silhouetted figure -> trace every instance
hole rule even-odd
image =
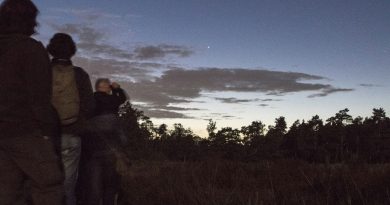
[[[93,115],[94,107],[94,98],[92,85],[89,76],[82,68],[73,66],[71,59],[76,53],[76,46],[71,36],[62,33],[58,33],[53,36],[47,48],[49,54],[53,57],[52,61],[53,83],[53,91],[52,102],[59,116],[61,124],[61,148],[62,158],[65,174],[65,181],[66,205],[76,205],[76,199],[75,190],[78,174],[81,152],[81,145],[82,141],[80,136],[82,135],[86,121]]]
[[[116,162],[120,153],[120,144],[122,144],[124,139],[122,130],[119,122],[118,115],[119,106],[126,101],[126,96],[124,92],[117,83],[112,83],[112,85],[108,79],[98,79],[95,86],[96,90],[95,95],[94,93],[96,104],[96,115],[91,122],[93,129],[88,137],[83,142],[83,154],[84,160],[82,164],[82,175],[83,185],[82,189],[83,193],[83,204],[90,205],[94,205],[99,204],[101,200],[104,205],[115,205],[115,197],[120,188],[120,177],[116,169]]]
[[[52,78],[49,57],[43,45],[29,36],[35,34],[36,19],[39,12],[35,5],[29,0],[5,0],[0,6],[0,133],[0,205],[22,205],[26,203],[23,188],[26,180],[31,181],[31,191],[33,203],[39,205],[58,205],[63,204],[63,174],[61,170],[59,157],[54,148],[54,139],[58,133],[58,119],[51,104]]]
[[[113,114],[117,114],[119,110],[119,106],[124,103],[127,99],[126,95],[123,89],[121,89],[119,84],[115,83],[115,82],[111,84],[109,79],[105,79],[101,78],[103,79],[98,79],[96,83],[96,91],[94,95],[96,102],[96,110],[95,114],[98,115]]]

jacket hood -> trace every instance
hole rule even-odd
[[[21,42],[25,41],[30,39],[30,37],[18,34],[13,34],[15,35],[0,35],[0,56],[1,56],[14,46]]]

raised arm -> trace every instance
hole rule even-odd
[[[113,88],[112,93],[112,94],[118,98],[119,105],[120,104],[122,104],[126,102],[127,98],[126,92],[121,88],[119,87],[115,87],[117,88]]]

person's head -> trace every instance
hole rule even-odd
[[[110,93],[112,90],[111,85],[111,81],[107,78],[100,78],[99,80],[98,78],[95,84],[95,90],[99,92]]]
[[[69,59],[74,56],[77,50],[76,45],[71,36],[67,34],[63,33],[56,33],[51,39],[47,47],[47,52],[48,50],[49,54],[55,58],[64,59]]]
[[[4,0],[0,7],[0,34],[21,34],[25,35],[30,36],[36,33],[36,28],[38,24],[37,22],[37,18],[39,11],[31,0]]]

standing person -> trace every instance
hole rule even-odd
[[[127,99],[127,97],[125,91],[121,88],[119,84],[114,82],[112,84],[110,80],[105,78],[101,78],[96,81],[95,88],[96,92],[94,94],[95,99],[96,103],[96,108],[95,115],[107,115],[113,114],[117,115],[119,110],[120,105],[124,103]]]
[[[96,117],[90,122],[94,124],[94,129],[89,137],[85,139],[83,154],[86,158],[82,166],[83,168],[83,204],[90,205],[94,205],[98,204],[102,201],[103,205],[115,205],[115,197],[120,189],[120,177],[116,169],[116,162],[120,153],[120,147],[122,136],[121,130],[118,119],[118,113],[120,105],[126,101],[126,94],[117,83],[112,83],[112,85],[108,79],[98,79],[95,87],[96,91],[94,95],[96,103]]]
[[[24,193],[24,185],[27,180],[31,182],[31,196],[34,204],[45,205],[63,205],[63,174],[59,157],[55,151],[54,139],[58,131],[57,126],[58,118],[51,104],[52,80],[49,57],[43,45],[31,37],[35,32],[37,24],[36,19],[39,12],[35,5],[29,0],[5,0],[0,6],[0,133],[0,205],[24,205],[26,201]]]
[[[58,33],[53,36],[47,48],[49,54],[53,57],[52,61],[53,83],[53,91],[52,102],[59,116],[61,124],[61,148],[62,158],[65,174],[65,181],[66,205],[76,205],[76,196],[75,189],[77,181],[81,152],[81,137],[86,121],[93,115],[94,107],[94,100],[93,91],[89,75],[81,68],[73,65],[71,58],[76,54],[76,46],[71,36],[63,33]]]

